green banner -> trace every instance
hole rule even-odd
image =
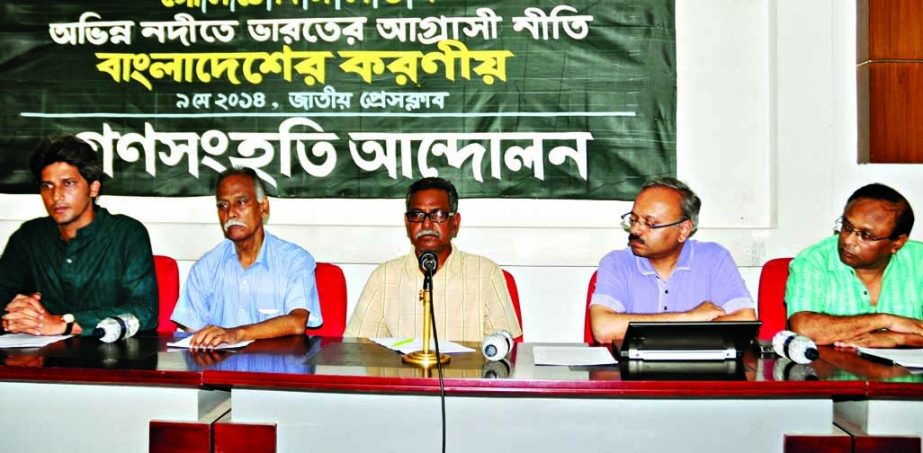
[[[105,166],[104,193],[149,196],[211,195],[216,174],[231,166],[252,166],[278,197],[400,198],[410,181],[429,175],[453,180],[463,197],[631,199],[649,176],[675,175],[676,95],[674,5],[672,0],[582,0],[540,3],[529,0],[229,0],[50,1],[6,1],[0,17],[0,130],[0,192],[21,193],[36,191],[27,165],[28,155],[42,137],[73,133],[94,145]]]

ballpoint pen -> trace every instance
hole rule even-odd
[[[890,366],[895,366],[895,362],[890,359],[867,353],[858,350],[858,356],[865,359],[882,364]]]

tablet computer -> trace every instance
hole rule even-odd
[[[719,322],[630,322],[619,351],[620,357],[625,360],[670,361],[698,361],[735,360],[741,358],[756,336],[761,325],[761,321],[723,321]]]

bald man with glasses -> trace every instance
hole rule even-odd
[[[439,339],[454,341],[482,341],[485,336],[504,329],[515,338],[522,334],[502,272],[494,262],[486,258],[458,250],[452,243],[460,228],[461,216],[458,212],[458,194],[453,184],[445,179],[432,177],[419,180],[411,185],[407,193],[404,219],[407,235],[413,246],[413,252],[378,266],[372,273],[367,282],[347,326],[344,336],[372,338],[419,337],[422,332],[422,304],[419,297],[424,277],[417,260],[424,251],[433,252],[438,258],[437,268],[433,278],[432,300]]]
[[[923,242],[908,240],[914,221],[913,211],[907,200],[895,190],[882,184],[875,183],[861,187],[849,197],[842,215],[835,223],[834,234],[802,251],[791,263],[785,297],[791,329],[814,339],[817,344],[832,344],[845,347],[876,347],[923,346]]]
[[[718,244],[690,240],[696,230],[701,200],[687,185],[674,178],[658,178],[647,183],[636,197],[631,212],[622,215],[622,226],[629,235],[629,248],[610,252],[600,261],[596,286],[589,309],[593,336],[597,342],[604,344],[623,339],[630,321],[694,321],[755,320],[754,303],[729,252]]]

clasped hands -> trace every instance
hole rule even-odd
[[[36,292],[30,295],[17,294],[6,307],[6,313],[2,318],[2,327],[9,333],[24,333],[34,335],[62,335],[65,329],[64,323],[60,316],[55,315],[47,311],[41,302],[41,294]]]
[[[687,312],[692,317],[691,321],[708,321],[721,320],[721,317],[728,315],[727,314],[724,309],[716,305],[710,301],[705,301]]]

